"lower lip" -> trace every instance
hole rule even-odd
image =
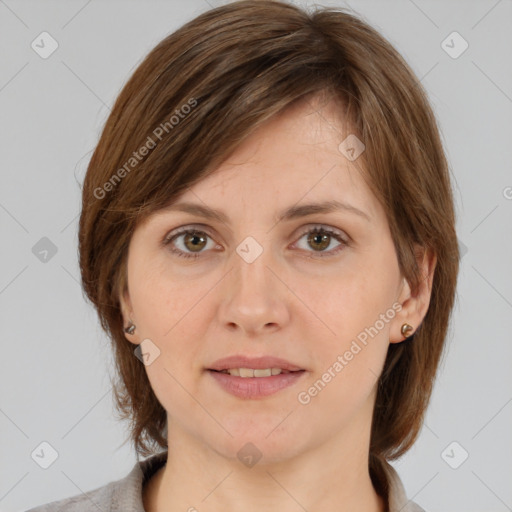
[[[240,398],[251,399],[259,398],[271,395],[283,389],[293,385],[306,373],[304,370],[265,377],[239,377],[216,371],[208,370],[210,374],[220,385],[226,391],[231,394]]]

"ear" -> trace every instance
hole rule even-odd
[[[136,325],[128,289],[127,286],[124,291],[120,294],[119,298],[122,316],[123,318],[123,329],[127,327],[132,323]],[[138,344],[138,337],[136,331],[132,334],[125,332],[125,336],[127,340],[134,344]]]
[[[437,261],[437,257],[432,250],[416,245],[415,250],[416,257],[420,271],[421,278],[417,290],[413,294],[407,280],[403,278],[402,286],[397,301],[401,306],[391,324],[390,331],[390,343],[399,343],[414,334],[422,322],[428,310],[430,302],[434,273]],[[411,325],[414,329],[406,333],[405,337],[401,332],[401,328],[404,323]]]

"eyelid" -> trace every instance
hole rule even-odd
[[[162,244],[166,245],[168,243],[175,237],[180,234],[185,233],[190,231],[194,231],[203,232],[212,238],[213,236],[210,231],[208,226],[200,224],[189,224],[176,228],[167,233],[162,240]]]
[[[210,230],[209,226],[202,224],[188,224],[172,230],[164,236],[162,243],[169,242],[172,238],[181,233],[195,230],[198,231],[203,232],[213,238],[212,232]],[[338,228],[332,227],[326,224],[318,223],[311,223],[304,226],[300,236],[302,236],[312,230],[317,228],[332,232],[343,238],[346,243],[351,242],[351,237],[344,231]]]
[[[310,232],[316,229],[327,232],[329,234],[335,235],[341,238],[346,245],[352,241],[351,237],[345,231],[338,228],[333,227],[327,224],[317,223],[312,223],[305,226],[302,231],[300,237],[301,237]]]
[[[318,223],[311,223],[301,227],[300,235],[294,234],[295,245],[307,234],[316,231],[325,233],[337,240],[341,244],[337,248],[326,251],[309,251],[312,255],[317,254],[316,258],[328,257],[337,255],[344,247],[348,247],[352,245],[352,238],[344,231],[326,224]],[[188,224],[174,229],[165,235],[161,243],[164,247],[171,244],[173,240],[184,234],[196,231],[200,233],[203,233],[216,242],[215,238],[212,234],[208,226],[201,224]],[[195,253],[184,253],[193,258],[201,256],[202,251]],[[172,249],[172,252],[180,253],[184,251],[177,249]]]

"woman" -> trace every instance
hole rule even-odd
[[[389,462],[403,455],[417,438],[430,397],[454,302],[459,258],[449,171],[433,114],[418,79],[392,46],[366,23],[340,9],[319,9],[310,13],[279,1],[241,1],[206,12],[161,41],[139,66],[118,97],[90,163],[84,183],[79,232],[80,262],[83,286],[113,342],[120,378],[114,391],[118,409],[131,423],[131,439],[138,454],[151,457],[138,462],[127,477],[87,493],[39,507],[34,511],[87,510],[95,503],[101,510],[255,510],[422,511],[420,506],[407,499],[400,478]]]

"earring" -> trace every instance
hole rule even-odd
[[[413,331],[414,330],[412,326],[406,323],[404,323],[401,328],[401,332],[404,337],[407,338],[409,335],[409,331]]]
[[[136,327],[131,321],[130,324],[124,330],[124,332],[130,334],[131,336],[134,332]]]

